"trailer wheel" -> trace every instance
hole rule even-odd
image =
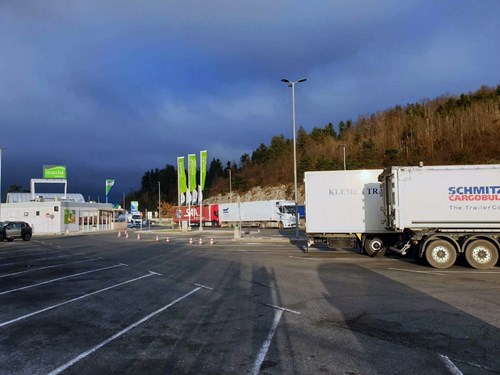
[[[365,252],[370,256],[374,256],[382,250],[384,249],[384,244],[382,239],[378,237],[371,237],[373,238],[368,238],[365,240],[364,247]]]
[[[445,269],[451,267],[455,262],[457,257],[457,253],[453,245],[449,242],[445,240],[436,240],[429,242],[426,246],[425,251],[425,255],[426,259],[430,266],[439,269]]]
[[[472,267],[476,269],[487,269],[492,268],[497,264],[499,255],[497,250],[493,243],[485,240],[475,240],[466,246],[465,252],[465,256],[468,264]]]
[[[278,227],[280,230],[284,229],[283,221],[282,223],[281,220],[278,224]]]

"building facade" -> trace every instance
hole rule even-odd
[[[24,221],[30,224],[33,230],[33,234],[59,234],[81,232],[117,230],[126,228],[126,222],[118,222],[118,216],[125,211],[121,209],[114,209],[111,204],[90,202],[86,202],[81,194],[44,194],[32,199],[31,193],[8,193],[5,205],[1,203],[0,216],[0,221]]]

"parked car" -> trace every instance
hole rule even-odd
[[[137,214],[133,214],[131,217],[131,222],[137,227],[141,226],[142,219],[142,215]]]
[[[7,241],[12,241],[16,238],[21,238],[25,241],[29,241],[32,236],[32,229],[28,223],[19,221],[7,221],[3,222],[0,222],[0,242],[7,238]]]

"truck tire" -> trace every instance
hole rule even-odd
[[[367,237],[364,243],[364,249],[367,254],[372,257],[376,255],[381,251],[384,250],[385,246],[382,239],[378,237]]]
[[[426,245],[425,252],[425,257],[430,266],[434,268],[441,269],[445,269],[451,267],[455,262],[457,258],[457,253],[453,245],[449,241],[443,240],[435,240],[430,242]]]
[[[280,221],[278,224],[278,228],[281,230],[285,229],[284,228],[283,222]]]
[[[489,241],[478,239],[480,240],[475,240],[466,246],[465,251],[465,256],[468,264],[472,267],[476,269],[489,269],[494,267],[498,261],[499,254],[497,249],[494,244]]]

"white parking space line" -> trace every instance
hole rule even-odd
[[[93,258],[91,259],[83,260],[65,263],[62,263],[54,265],[36,268],[34,268],[29,270],[21,271],[13,273],[2,275],[0,275],[0,278],[22,274],[36,271],[46,269],[58,267],[63,266],[70,264],[73,264],[87,262],[96,260],[100,260],[102,258]]]
[[[458,274],[500,274],[500,271],[488,271],[474,270],[470,269],[470,270],[461,271],[445,270],[444,270],[439,271],[445,273]]]
[[[276,309],[276,310],[272,326],[258,354],[256,359],[250,372],[251,375],[255,375],[259,374],[261,366],[266,356],[272,340],[283,313],[285,311],[281,309]]]
[[[256,249],[239,250],[235,250],[229,249],[231,250],[227,250],[227,252],[232,253],[237,252],[254,253],[267,253],[274,252],[273,250],[265,249],[260,250]]]
[[[321,261],[321,259],[311,258],[302,257],[294,256],[289,256],[289,258],[299,259],[303,260],[316,261]]]
[[[49,254],[58,253],[62,251],[63,250],[52,250],[40,251],[39,249],[35,248],[33,249],[20,251],[18,252],[14,252],[4,253],[2,254],[6,256],[4,258],[0,258],[0,261],[3,261],[21,257],[26,256],[34,255]]]
[[[155,276],[151,273],[148,274],[113,285],[90,293],[74,298],[64,302],[59,303],[55,305],[39,310],[5,322],[0,323],[0,328],[27,318],[56,308],[94,295],[120,286],[140,280],[148,277]]]
[[[71,366],[109,343],[123,335],[134,328],[145,322],[156,315],[159,314],[174,305],[198,291],[203,287],[196,287],[194,289],[159,309],[141,319],[130,325],[97,345],[82,353],[70,361],[62,365],[49,373],[48,375],[54,375],[58,374],[62,372]]]
[[[80,255],[85,255],[85,253],[76,253],[74,254],[69,254],[57,256],[43,258],[39,258],[31,259],[23,261],[15,262],[4,264],[0,264],[0,267],[3,267],[13,265],[30,263],[38,261],[45,260],[55,259],[73,256]]]
[[[297,311],[285,308],[280,306],[269,304],[263,304],[266,306],[272,307],[273,309],[282,310],[286,312],[289,312],[294,314],[301,315],[301,313]]]
[[[395,268],[387,268],[390,270],[406,272],[415,273],[419,273],[436,275],[443,276],[448,276],[445,274],[441,272],[443,271],[427,271],[411,270]]]
[[[447,270],[431,271],[424,271],[410,270],[395,268],[388,268],[391,270],[410,272],[419,273],[425,273],[439,275],[445,276],[448,274],[500,274],[500,271],[491,271],[475,270],[471,269],[462,271]]]
[[[115,265],[107,267],[91,270],[74,274],[53,279],[35,284],[30,285],[23,287],[18,288],[9,290],[8,291],[0,292],[0,295],[3,295],[22,290],[24,290],[32,288],[51,283],[66,279],[92,273],[101,271],[115,268],[125,266],[124,264],[117,264],[119,265]]]
[[[444,363],[446,367],[450,372],[453,375],[463,375],[463,374],[447,356],[440,354],[439,356],[440,358]]]
[[[213,288],[200,284],[196,283],[193,285],[209,290],[213,290]]]

